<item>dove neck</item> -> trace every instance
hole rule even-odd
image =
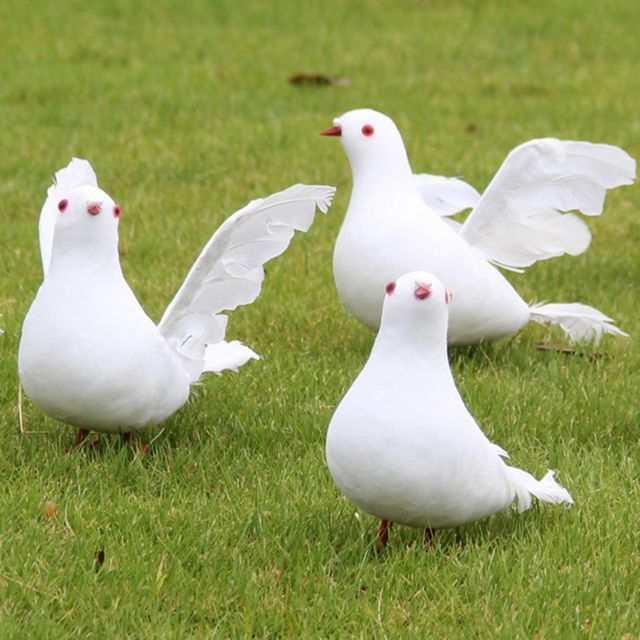
[[[410,189],[414,186],[414,180],[411,168],[405,149],[401,147],[388,154],[378,154],[367,156],[358,156],[350,160],[353,182],[353,188],[352,197],[378,197],[389,192],[398,193],[399,190]]]
[[[121,273],[118,250],[118,243],[117,230],[114,237],[108,238],[101,236],[93,236],[86,234],[77,237],[67,229],[63,232],[54,237],[49,272],[92,272],[96,271]]]
[[[425,366],[432,370],[444,370],[449,371],[449,365],[447,351],[447,314],[440,318],[431,318],[427,321],[420,322],[421,318],[407,318],[391,323],[386,323],[383,315],[381,327],[372,350],[372,355],[381,356],[386,362],[401,362],[403,367],[415,364]]]

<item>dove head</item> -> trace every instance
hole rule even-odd
[[[448,315],[448,306],[452,299],[452,295],[438,278],[429,272],[415,271],[406,274],[394,281],[387,282],[380,329],[380,336],[388,334],[415,345],[423,345],[430,344],[446,350]]]
[[[120,208],[107,193],[95,186],[81,186],[65,194],[61,194],[57,204],[57,211],[51,260],[53,264],[70,259],[85,258],[95,264],[118,259],[118,225],[121,212]]]
[[[322,135],[331,135],[340,137],[349,161],[355,182],[360,175],[376,181],[389,177],[396,180],[402,177],[411,177],[411,170],[402,137],[394,122],[388,116],[371,109],[356,109],[348,112],[333,120],[334,127],[322,132]]]

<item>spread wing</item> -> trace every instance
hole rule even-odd
[[[447,217],[468,209],[472,209],[482,197],[471,185],[459,179],[428,174],[415,174],[414,177],[416,186],[423,200],[432,211],[441,217]],[[458,221],[446,219],[445,221],[457,232],[461,225]]]
[[[624,150],[611,145],[547,138],[531,140],[514,149],[508,156],[459,231],[460,236],[483,253],[494,264],[517,269],[529,266],[537,261],[568,253],[572,255],[580,254],[589,246],[591,236],[587,225],[574,214],[564,212],[577,210],[587,215],[598,215],[602,212],[606,191],[615,187],[632,183],[635,178],[636,163]]]
[[[220,371],[227,368],[236,368],[252,357],[257,357],[251,350],[237,342],[224,343],[227,318],[222,312],[253,302],[260,292],[264,275],[263,264],[284,252],[296,230],[306,231],[312,223],[316,207],[325,213],[331,204],[335,189],[328,186],[313,186],[298,184],[263,199],[255,200],[229,217],[217,230],[199,255],[181,287],[163,315],[158,327],[169,343],[184,358],[205,363],[201,371]]]
[[[43,271],[45,276],[50,263],[56,217],[59,213],[57,208],[58,202],[74,189],[83,186],[98,186],[96,175],[88,161],[74,157],[66,167],[56,172],[53,183],[47,191],[47,197],[41,211],[39,222],[39,239]]]

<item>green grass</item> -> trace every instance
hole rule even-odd
[[[439,535],[433,548],[424,552],[418,531],[396,527],[387,554],[372,554],[376,523],[353,508],[336,490],[324,463],[324,436],[332,411],[367,357],[373,336],[343,312],[332,285],[331,249],[349,198],[350,177],[340,144],[316,135],[344,110],[369,105],[391,114],[403,130],[414,169],[463,177],[483,189],[509,150],[528,138],[547,135],[615,143],[640,157],[640,38],[640,4],[635,0],[554,3],[361,0],[350,2],[125,1],[57,2],[5,0],[0,7],[0,310],[5,333],[0,339],[0,638],[324,638],[640,638],[640,553],[638,549],[640,450],[638,433],[640,238],[640,196],[636,186],[611,192],[604,216],[588,221],[595,238],[587,254],[538,264],[521,276],[510,275],[525,299],[589,302],[618,319],[632,339],[604,339],[596,359],[591,349],[573,357],[534,348],[539,339],[561,340],[560,335],[532,325],[511,341],[451,353],[461,392],[489,436],[510,452],[514,463],[539,475],[554,467],[577,503],[569,510],[542,504],[519,516],[510,513]],[[334,207],[270,267],[259,301],[232,314],[228,334],[254,347],[265,358],[233,374],[205,379],[146,456],[136,455],[108,436],[102,449],[64,453],[74,434],[25,402],[26,435],[18,431],[16,356],[22,320],[41,280],[36,223],[50,176],[73,155],[90,158],[104,186],[123,207],[121,254],[126,275],[150,315],[157,320],[208,236],[227,215],[252,199],[301,181],[338,185]],[[300,70],[349,77],[349,87],[293,88],[286,79]],[[44,518],[45,501],[59,505],[54,518]],[[96,572],[94,556],[102,548],[105,560]]]

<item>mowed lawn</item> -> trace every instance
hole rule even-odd
[[[632,337],[611,339],[569,355],[535,348],[540,340],[565,345],[562,333],[531,325],[510,341],[451,352],[452,366],[463,396],[489,437],[511,453],[512,463],[540,476],[551,467],[576,500],[571,510],[547,504],[440,533],[426,552],[419,531],[395,527],[386,554],[372,553],[377,521],[349,505],[332,482],[324,461],[324,435],[334,408],[366,359],[374,336],[343,312],[332,282],[332,249],[351,191],[348,164],[338,141],[316,135],[345,110],[368,105],[392,115],[403,131],[414,170],[462,177],[483,190],[510,149],[532,137],[551,136],[614,143],[640,158],[640,5],[635,0],[546,2],[369,1],[275,2],[220,0],[178,2],[3,0],[0,9],[0,311],[0,538],[0,638],[593,638],[640,639],[640,500],[639,386],[640,191],[636,185],[610,192],[603,217],[588,220],[594,240],[584,256],[559,258],[508,276],[527,301],[583,301],[611,314]],[[64,453],[76,434],[24,400],[24,435],[18,425],[17,351],[22,321],[42,278],[37,237],[38,214],[53,173],[75,155],[91,160],[103,186],[123,208],[120,251],[125,274],[150,316],[157,321],[198,253],[222,219],[248,202],[299,181],[337,185],[334,207],[268,268],[263,293],[254,304],[231,313],[227,336],[243,340],[264,357],[235,373],[206,377],[144,456],[105,436],[101,449]],[[339,85],[293,87],[287,78],[301,71],[342,77]]]

